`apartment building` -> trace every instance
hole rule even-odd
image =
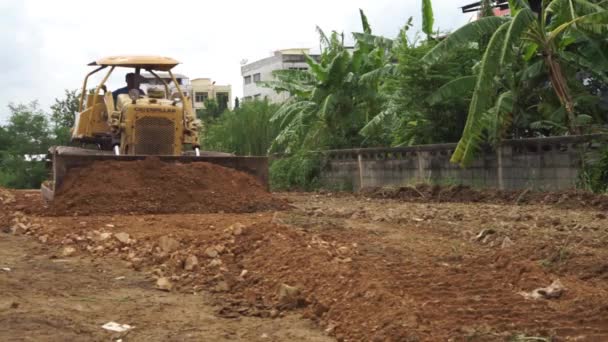
[[[196,78],[191,81],[193,103],[194,109],[200,109],[204,108],[204,102],[208,99],[215,99],[219,106],[220,110],[232,108],[231,102],[232,94],[231,85],[219,85],[214,81],[209,78]]]
[[[272,102],[282,102],[288,98],[290,94],[284,93],[280,94],[269,88],[261,86],[260,82],[269,81],[273,80],[273,76],[272,72],[276,70],[308,70],[308,65],[305,60],[305,53],[316,60],[320,56],[316,55],[310,55],[310,49],[306,48],[296,48],[292,49],[286,49],[275,51],[273,55],[269,57],[250,63],[241,66],[241,74],[243,78],[243,100],[260,99],[266,98]]]

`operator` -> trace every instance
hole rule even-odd
[[[139,88],[140,78],[135,75],[137,74],[133,73],[127,73],[125,77],[125,80],[127,84],[128,85],[124,87],[113,91],[112,95],[114,99],[115,104],[116,103],[117,97],[118,95],[123,94],[128,94],[131,89],[138,89],[140,95],[145,95],[145,92]]]

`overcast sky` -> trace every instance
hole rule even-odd
[[[232,84],[234,97],[242,95],[242,83],[240,75],[240,61],[245,59],[251,62],[271,55],[273,50],[296,47],[307,47],[318,49],[318,37],[315,31],[317,25],[327,32],[334,30],[345,32],[360,31],[359,7],[365,11],[375,34],[395,37],[408,18],[413,16],[416,30],[420,31],[420,0],[316,0],[296,1],[262,0],[184,1],[176,0],[162,1],[108,0],[99,2],[56,0],[0,0],[0,82],[4,83],[0,88],[0,122],[5,119],[8,111],[5,106],[10,102],[27,102],[37,99],[45,110],[68,89],[80,88],[83,77],[91,69],[85,64],[103,56],[126,54],[157,54],[175,58],[184,63],[173,69],[192,78],[210,77],[219,84]],[[453,30],[470,20],[471,14],[462,14],[459,8],[473,0],[434,0],[435,29]],[[123,70],[114,74],[110,87],[122,86]]]

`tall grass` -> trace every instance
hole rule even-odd
[[[259,155],[266,155],[271,144],[279,132],[278,123],[271,122],[270,119],[277,109],[277,105],[271,104],[266,100],[244,101],[240,107],[232,111],[226,111],[217,119],[208,124],[203,135],[201,143],[203,149],[208,150],[228,152],[246,156]]]

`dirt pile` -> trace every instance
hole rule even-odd
[[[9,215],[9,209],[15,201],[15,197],[10,191],[0,187],[0,229],[4,229],[8,224],[10,220]]]
[[[587,208],[591,209],[608,210],[608,196],[573,190],[550,192],[533,191],[528,189],[522,190],[474,189],[468,186],[459,185],[451,186],[445,186],[421,184],[414,186],[392,187],[368,187],[361,190],[360,194],[366,197],[377,198],[395,199],[414,202],[439,202],[514,204],[541,204],[557,206],[561,208],[572,209]]]
[[[211,213],[216,212],[237,213],[284,209],[287,205],[282,201],[275,198],[252,176],[235,170],[204,162],[184,164],[178,163],[165,163],[156,158],[149,158],[141,161],[100,161],[85,167],[70,170],[49,208],[50,214],[59,215],[73,215],[132,213]]]

